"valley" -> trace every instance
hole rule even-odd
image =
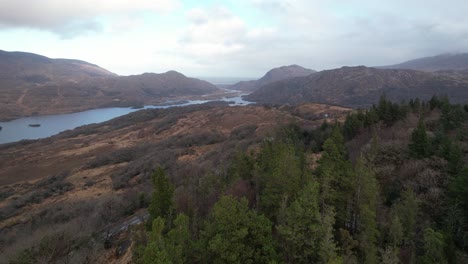
[[[227,252],[238,249],[224,246],[239,242],[247,249],[235,252],[241,260],[300,262],[318,262],[355,263],[370,259],[397,259],[409,264],[413,258],[424,259],[429,233],[445,234],[458,264],[467,259],[464,237],[451,230],[443,230],[445,221],[454,221],[454,226],[466,234],[463,214],[447,217],[447,207],[462,211],[467,205],[458,201],[466,190],[461,182],[466,181],[468,75],[463,65],[457,62],[451,67],[447,60],[427,59],[435,70],[406,69],[406,64],[376,68],[361,66],[315,71],[296,65],[273,68],[259,79],[217,86],[173,71],[126,76],[118,76],[93,64],[77,60],[51,59],[36,54],[0,52],[0,120],[15,119],[0,124],[0,259],[10,263],[151,263],[155,254],[169,254],[172,243],[184,245],[176,254],[165,256],[173,262],[224,263]],[[312,244],[317,250],[305,251],[293,241]],[[231,227],[232,219],[239,219],[249,232],[239,233],[244,227]],[[310,221],[303,237],[301,221]],[[405,230],[400,220],[410,222]],[[416,221],[422,223],[420,228],[410,224]]]
[[[141,110],[100,124],[87,125],[43,140],[5,144],[0,147],[0,187],[2,200],[0,204],[1,219],[0,226],[2,255],[15,252],[38,242],[47,228],[47,223],[54,223],[68,230],[76,225],[84,229],[79,233],[84,236],[90,236],[97,230],[103,230],[117,220],[126,217],[122,210],[141,193],[148,193],[152,187],[148,184],[155,164],[159,164],[175,175],[181,175],[176,181],[194,180],[228,161],[238,150],[245,149],[255,150],[266,136],[274,136],[279,127],[293,123],[309,129],[318,128],[324,121],[343,120],[350,109],[316,104],[307,104],[295,107],[233,106],[221,106],[206,104],[178,108]],[[113,220],[103,220],[101,215],[106,214],[105,207],[112,200],[117,208]],[[26,244],[24,237],[15,235],[19,230],[30,234]],[[100,248],[102,244],[93,244],[93,247]],[[74,257],[82,257],[79,252]]]

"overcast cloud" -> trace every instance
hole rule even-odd
[[[468,0],[451,0],[441,1],[431,0],[393,1],[357,0],[338,1],[292,0],[273,1],[259,0],[215,1],[129,0],[98,1],[94,0],[71,1],[67,0],[0,0],[0,49],[29,51],[52,57],[63,57],[83,59],[100,65],[119,74],[135,74],[148,71],[161,72],[173,69],[192,76],[259,76],[272,67],[291,64],[297,64],[318,70],[339,67],[345,65],[366,65],[370,66],[391,64],[414,58],[452,52],[468,52]],[[32,37],[38,41],[31,42]]]

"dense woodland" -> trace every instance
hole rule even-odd
[[[366,110],[357,110],[350,113],[344,123],[324,123],[317,129],[307,130],[296,124],[283,127],[258,143],[244,144],[225,162],[202,172],[174,170],[169,163],[159,162],[151,176],[152,189],[150,195],[142,192],[118,203],[113,200],[107,202],[99,216],[101,228],[119,218],[116,214],[132,215],[139,208],[146,208],[150,215],[146,223],[135,227],[130,232],[133,263],[416,263],[468,263],[468,169],[467,165],[468,139],[467,106],[450,104],[447,98],[434,97],[427,103],[417,99],[397,104],[382,98],[378,104]],[[44,237],[40,244],[21,252],[11,263],[37,263],[44,259],[66,264],[70,252],[78,250],[96,250],[98,243],[104,248],[112,247],[113,240],[101,239],[100,229],[89,244],[89,238],[71,238],[65,233]],[[105,159],[95,161],[88,166],[112,162]],[[122,189],[122,180],[117,180],[114,189]],[[97,260],[86,255],[86,264]]]
[[[383,97],[377,105],[368,110],[356,111],[350,114],[342,125],[325,123],[315,131],[303,131],[298,126],[292,125],[265,139],[260,148],[239,151],[222,175],[209,174],[196,183],[189,180],[181,186],[174,186],[162,168],[157,168],[152,177],[154,189],[148,209],[151,215],[147,225],[134,232],[133,260],[137,263],[466,263],[468,248],[468,169],[466,165],[466,107],[450,104],[447,99],[434,97],[429,103],[416,100],[400,104],[391,103]],[[410,118],[418,125],[405,140],[399,133]]]

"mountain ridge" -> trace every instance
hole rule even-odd
[[[8,120],[26,116],[48,114],[57,114],[74,112],[103,107],[119,107],[140,106],[146,104],[156,104],[161,103],[168,99],[188,99],[194,97],[221,92],[217,87],[208,82],[194,78],[187,77],[181,73],[172,70],[164,73],[145,73],[137,75],[120,76],[89,62],[65,59],[53,59],[33,53],[0,51],[0,120]]]
[[[273,82],[291,78],[302,76],[306,76],[312,74],[316,72],[315,70],[308,69],[298,65],[293,64],[291,65],[274,68],[268,71],[264,76],[257,80],[246,81],[242,81],[229,86],[227,87],[234,90],[239,90],[243,91],[250,92],[262,86]]]
[[[468,53],[445,53],[447,54],[442,54],[410,60],[398,64],[383,66],[379,66],[375,68],[383,69],[408,69],[424,71],[433,72],[437,71],[456,70],[461,70],[468,69]]]
[[[418,97],[427,101],[432,95],[446,95],[455,102],[465,102],[468,97],[468,79],[449,74],[437,73],[429,73],[415,70],[379,69],[362,66],[355,66],[323,71],[304,77],[298,77],[269,84],[261,87],[246,97],[245,99],[261,103],[287,104],[295,104],[309,102],[322,103],[352,107],[367,107],[377,102],[380,96],[384,93],[390,99],[396,101],[407,100]]]

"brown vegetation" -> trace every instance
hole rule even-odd
[[[274,136],[276,127],[293,123],[309,128],[318,127],[323,123],[325,115],[331,120],[344,118],[349,109],[319,105],[305,105],[297,107],[269,107],[257,106],[233,107],[210,105],[201,105],[181,108],[143,110],[100,124],[84,126],[47,139],[6,144],[0,147],[0,210],[2,217],[0,221],[0,253],[5,259],[13,257],[19,251],[41,243],[43,236],[53,241],[57,236],[68,236],[73,245],[82,243],[83,248],[69,256],[76,260],[92,263],[96,257],[95,252],[103,248],[105,242],[101,236],[112,223],[117,223],[146,204],[151,188],[149,182],[153,170],[159,165],[163,165],[176,186],[182,186],[185,181],[197,182],[197,194],[207,198],[196,201],[189,197],[179,196],[177,203],[182,207],[194,202],[207,213],[219,194],[205,192],[218,176],[201,177],[221,168],[226,169],[229,161],[235,152],[252,148],[267,136]],[[236,195],[248,195],[251,191],[246,183],[241,181],[226,192]],[[66,257],[61,253],[51,256],[43,252],[32,252],[39,255],[43,254],[55,259]],[[180,188],[175,191],[184,194],[189,190]]]

